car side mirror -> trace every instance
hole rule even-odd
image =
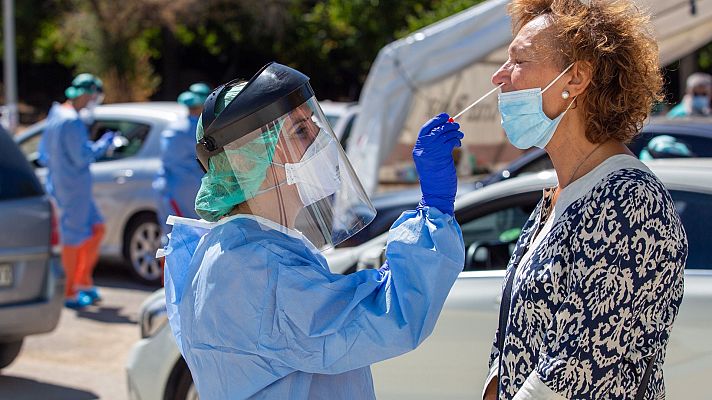
[[[27,155],[27,159],[33,167],[34,168],[41,168],[44,167],[40,164],[39,159],[39,152],[35,151]]]

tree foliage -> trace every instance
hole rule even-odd
[[[332,98],[355,99],[377,53],[387,43],[482,1],[478,0],[274,0],[140,0],[105,1],[100,0],[36,0],[32,2],[17,2],[18,54],[26,63],[59,63],[75,72],[97,73],[105,82],[108,101],[135,101],[148,99],[158,91],[166,97],[175,93],[159,90],[189,69],[198,70],[190,76],[206,75],[214,85],[235,77],[247,78],[264,63],[275,60],[299,69],[310,75],[318,93]]]

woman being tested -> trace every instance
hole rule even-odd
[[[687,253],[687,239],[671,197],[656,176],[630,153],[625,144],[638,134],[655,101],[659,100],[662,81],[658,61],[658,50],[644,15],[630,0],[514,0],[509,7],[516,36],[509,48],[509,59],[492,77],[494,85],[502,85],[499,103],[503,127],[509,140],[519,148],[541,147],[549,153],[558,177],[558,186],[545,190],[543,198],[524,227],[506,271],[499,328],[496,333],[484,395],[485,399],[664,399],[663,366],[669,336],[682,299],[684,266]]]
[[[231,82],[215,90],[208,98],[198,128],[197,158],[207,171],[196,199],[196,211],[205,221],[169,217],[173,227],[166,253],[166,289],[168,317],[179,347],[191,371],[201,399],[375,399],[369,365],[413,350],[431,333],[449,290],[464,265],[464,246],[460,229],[452,214],[457,183],[452,154],[463,135],[444,113],[425,124],[412,153],[421,178],[422,200],[417,210],[405,212],[392,226],[386,250],[387,261],[380,269],[360,271],[349,275],[332,274],[320,250],[343,241],[369,223],[376,214],[315,99],[307,77],[290,68],[274,63],[267,65],[248,82]]]

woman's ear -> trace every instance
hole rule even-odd
[[[571,69],[571,76],[569,80],[566,84],[566,88],[572,97],[581,95],[587,88],[591,81],[592,71],[592,67],[590,63],[586,61],[576,61]]]

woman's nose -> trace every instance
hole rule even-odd
[[[509,83],[510,79],[510,70],[508,64],[510,63],[505,63],[492,75],[491,80],[492,84],[496,86]]]

